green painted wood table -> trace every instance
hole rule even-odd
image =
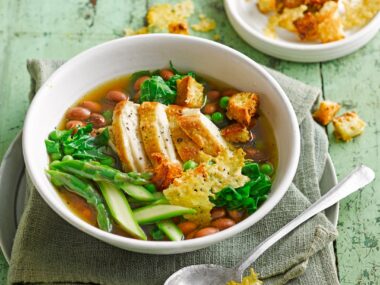
[[[164,1],[150,0],[65,0],[33,0],[0,0],[0,159],[12,140],[22,127],[24,117],[28,104],[27,96],[30,84],[25,65],[27,58],[67,59],[81,51],[102,42],[122,36],[124,28],[137,28],[143,25],[147,8],[152,4]],[[338,142],[333,136],[331,129],[327,129],[330,140],[330,150],[337,172],[338,178],[342,177],[357,164],[365,163],[380,174],[380,123],[379,119],[380,101],[380,34],[365,47],[350,56],[326,63],[302,64],[278,60],[260,53],[243,42],[232,29],[226,18],[222,0],[194,0],[196,10],[189,22],[198,22],[198,15],[202,13],[216,20],[217,29],[208,33],[194,33],[195,35],[210,38],[220,35],[219,41],[244,53],[258,62],[278,70],[314,86],[321,87],[325,98],[343,103],[343,110],[356,110],[369,123],[364,135],[349,143]],[[341,284],[380,284],[380,190],[380,181],[376,180],[365,192],[355,193],[340,204],[339,237],[336,243],[337,260]],[[0,253],[0,284],[6,284],[7,263]]]

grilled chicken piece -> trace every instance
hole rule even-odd
[[[146,156],[139,129],[138,109],[139,105],[128,101],[120,101],[115,107],[113,115],[112,134],[113,141],[120,159],[123,165],[123,169],[126,171],[137,171],[141,172],[151,168],[151,164],[147,156]]]
[[[138,112],[140,121],[139,128],[140,126],[141,137],[147,154],[154,167],[158,164],[154,158],[153,154],[157,153],[161,154],[165,157],[171,162],[179,162],[177,158],[175,148],[171,137],[168,119],[165,111],[167,107],[164,105],[157,102],[143,102],[138,109]]]
[[[218,128],[206,117],[201,113],[199,109],[183,109],[182,114],[178,119],[178,123],[182,130],[207,154],[213,156],[217,156],[220,152],[228,147],[227,143],[222,137],[220,133]]]
[[[168,117],[171,134],[172,139],[176,149],[182,161],[194,160],[199,163],[201,162],[204,155],[202,148],[193,141],[181,128],[178,122],[178,117],[182,116],[182,111],[186,109],[186,108],[175,105],[171,105],[166,109],[167,117]]]

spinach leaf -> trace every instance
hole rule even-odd
[[[46,149],[52,160],[59,160],[65,155],[71,155],[73,158],[83,160],[94,160],[109,166],[113,165],[115,161],[113,157],[107,153],[107,148],[109,137],[108,127],[101,133],[94,137],[90,134],[93,129],[91,123],[81,128],[77,128],[76,134],[71,130],[55,130],[49,134],[49,139],[45,140]]]
[[[245,209],[250,214],[256,211],[259,205],[267,199],[267,195],[271,189],[272,183],[270,177],[261,172],[258,163],[248,163],[242,168],[242,173],[251,179],[244,186],[237,188],[227,187],[216,193],[214,197],[210,197],[210,201],[218,207],[225,207],[230,210],[234,209],[238,209],[240,210]]]
[[[174,103],[176,99],[176,92],[169,87],[163,79],[159,76],[153,76],[144,82],[141,87],[140,91],[141,93],[139,101],[141,103],[146,101],[155,102],[159,102],[163,104],[169,105]]]

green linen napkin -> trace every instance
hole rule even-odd
[[[148,255],[129,252],[111,246],[89,236],[73,227],[63,220],[48,207],[30,182],[28,184],[29,198],[15,238],[10,265],[8,280],[9,284],[79,284],[83,283],[106,284],[150,284],[161,284],[175,271],[187,265],[208,263],[232,266],[261,241],[287,223],[320,197],[320,191],[318,183],[325,165],[328,143],[324,130],[313,121],[310,112],[311,107],[320,96],[320,91],[272,70],[268,70],[282,86],[289,97],[296,112],[300,127],[302,139],[301,148],[301,157],[297,173],[293,183],[280,203],[262,220],[247,230],[234,237],[204,249],[189,253],[172,255]],[[266,284],[339,284],[336,269],[332,241],[337,237],[337,231],[322,213],[301,226],[271,248],[255,262],[254,267]],[[32,96],[62,62],[33,60],[28,62],[28,69],[32,78]]]

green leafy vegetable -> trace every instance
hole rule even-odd
[[[131,78],[131,84],[133,84],[139,77],[148,75],[152,77],[147,80],[141,85],[139,102],[141,103],[146,101],[153,102],[151,101],[158,102],[168,105],[174,103],[177,95],[177,81],[187,76],[191,76],[195,78],[195,72],[189,72],[185,74],[181,74],[177,69],[176,70],[170,60],[170,67],[174,74],[170,79],[166,81],[159,75],[159,71],[150,72],[148,71],[142,71],[134,73]]]
[[[260,171],[259,164],[250,162],[244,165],[241,173],[247,176],[251,179],[244,186],[237,188],[227,187],[216,193],[214,197],[209,200],[218,207],[225,207],[230,210],[235,209],[246,209],[249,214],[255,212],[260,204],[264,202],[267,198],[267,194],[268,194],[271,188],[272,184],[270,177]]]
[[[49,135],[49,139],[45,140],[45,146],[52,160],[58,160],[67,155],[71,155],[74,159],[85,160],[94,160],[106,165],[114,165],[114,158],[107,154],[109,135],[108,127],[101,133],[95,137],[90,134],[93,129],[91,124],[87,125],[77,129],[77,133],[73,134],[73,130],[54,130]]]
[[[159,102],[163,104],[169,105],[174,103],[176,99],[176,91],[172,90],[160,76],[152,76],[151,78],[145,81],[142,85],[140,90],[141,94],[139,99],[140,103],[147,101],[152,102]]]
[[[163,240],[165,236],[165,234],[157,227],[156,227],[151,230],[150,235],[151,235],[153,240]]]

